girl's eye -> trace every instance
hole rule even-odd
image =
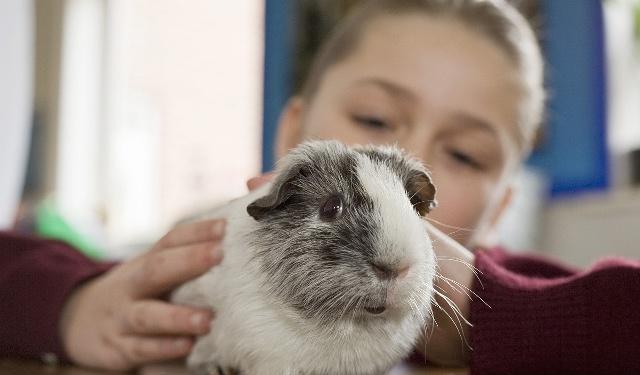
[[[391,129],[391,127],[387,121],[379,117],[374,116],[360,115],[352,115],[351,117],[353,121],[365,127],[378,130],[382,130]]]
[[[321,220],[326,221],[330,221],[334,220],[338,218],[342,215],[344,203],[343,202],[342,196],[338,194],[334,194],[325,200],[320,207],[319,214]]]
[[[449,149],[447,152],[455,161],[459,163],[469,167],[475,170],[479,170],[479,171],[484,169],[483,165],[470,155],[462,151],[454,149]]]

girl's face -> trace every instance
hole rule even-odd
[[[422,15],[381,16],[370,22],[356,50],[348,57],[327,70],[312,101],[306,102],[299,98],[291,100],[281,118],[277,149],[279,156],[305,139],[336,139],[348,144],[396,144],[420,159],[432,173],[437,190],[438,208],[428,215],[438,227],[466,246],[495,222],[508,201],[510,190],[507,176],[519,159],[517,140],[519,111],[523,96],[517,70],[501,49],[483,35],[475,34],[457,21],[432,18]]]

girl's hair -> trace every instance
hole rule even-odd
[[[398,15],[422,13],[435,18],[454,20],[485,36],[495,43],[513,62],[521,75],[526,95],[521,111],[519,127],[521,137],[518,141],[522,146],[524,154],[528,151],[534,135],[542,119],[544,103],[543,72],[543,63],[540,50],[533,32],[527,22],[519,12],[503,0],[370,0],[357,5],[330,35],[317,54],[302,87],[302,96],[308,101],[312,99],[320,85],[324,75],[331,66],[344,60],[355,50],[369,22],[377,17],[388,15]]]

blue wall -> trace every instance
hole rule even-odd
[[[550,99],[548,104],[549,118],[545,141],[531,159],[530,164],[545,171],[551,181],[551,195],[555,197],[570,195],[585,191],[606,189],[609,181],[606,130],[606,83],[603,14],[600,0],[544,0],[543,5],[545,13],[544,48],[547,59],[547,77]]]
[[[273,146],[279,115],[291,92],[293,57],[293,52],[295,40],[293,19],[294,9],[294,1],[282,0],[265,0],[265,46],[264,69],[263,114],[263,133],[262,168],[263,172],[271,170],[274,164]]]

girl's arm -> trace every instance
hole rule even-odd
[[[57,357],[65,358],[63,346],[58,333],[58,319],[67,297],[75,287],[86,280],[106,272],[113,265],[96,263],[88,259],[78,251],[59,241],[46,240],[9,232],[0,232],[0,302],[0,357],[24,357],[53,359]]]
[[[118,265],[95,263],[64,243],[0,232],[0,357],[23,357],[70,360],[80,365],[115,370],[129,369],[148,362],[185,356],[190,350],[194,335],[208,333],[211,316],[211,311],[170,304],[162,300],[162,296],[176,286],[205,272],[222,259],[220,244],[224,230],[224,222],[218,220],[188,224],[175,228],[166,235],[147,253]]]
[[[640,262],[621,259],[604,259],[585,271],[575,271],[539,256],[511,255],[499,249],[477,251],[475,264],[480,273],[480,282],[474,283],[473,289],[491,308],[476,301],[471,302],[470,319],[473,324],[471,335],[472,341],[471,367],[475,374],[535,374],[546,373],[615,374],[640,373],[640,273]]]
[[[454,317],[455,311],[445,302],[445,312],[435,308],[434,312],[437,325],[417,349],[433,362],[443,364],[469,364],[474,374],[509,374],[572,373],[591,374],[614,373],[640,373],[640,266],[640,262],[621,259],[604,259],[585,271],[579,271],[540,256],[510,254],[500,249],[479,249],[473,254],[429,225],[441,276],[436,281],[437,288],[457,305],[461,314],[471,322],[472,326],[462,323],[453,324],[447,315]],[[450,260],[457,258],[473,264],[477,274],[462,263]],[[460,292],[466,287],[471,289],[470,297]],[[443,306],[444,297],[437,297],[436,302]],[[460,337],[467,337],[469,347]],[[458,330],[462,326],[463,336]]]

